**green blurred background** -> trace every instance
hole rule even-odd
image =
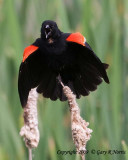
[[[108,74],[110,79],[110,85],[108,85],[103,82],[98,88],[98,90],[86,97],[82,97],[78,102],[81,109],[81,115],[86,121],[91,122],[89,126],[93,131],[91,139],[87,144],[87,148],[89,152],[86,156],[86,160],[128,160],[128,79],[128,0],[47,0],[0,0],[0,160],[27,160],[28,155],[27,150],[22,139],[19,135],[20,128],[23,124],[23,111],[19,99],[17,88],[18,69],[21,61],[24,48],[33,42],[36,38],[40,36],[40,28],[43,21],[47,19],[55,20],[62,31],[67,32],[74,32],[79,31],[85,36],[88,42],[102,61],[109,64]],[[74,150],[75,147],[72,141],[70,125],[70,114],[67,102],[65,103],[59,101],[53,102],[49,100],[39,97],[38,109],[39,113],[40,142],[38,148],[33,150],[33,160],[79,160],[79,156],[69,154],[65,156],[57,155],[57,150]],[[96,150],[125,150],[127,154],[103,155],[98,155],[90,153],[92,149]]]

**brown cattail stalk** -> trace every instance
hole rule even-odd
[[[59,75],[58,79],[63,88],[63,91],[68,100],[69,105],[71,114],[71,121],[72,135],[73,141],[76,147],[78,153],[81,155],[82,159],[83,160],[85,159],[86,148],[86,144],[88,140],[90,140],[91,135],[92,131],[92,130],[88,128],[89,123],[82,119],[82,117],[80,115],[80,110],[76,101],[76,97],[68,86],[64,86],[63,81],[62,83],[61,79]]]
[[[30,149],[35,148],[38,146],[40,136],[39,135],[38,125],[37,108],[37,103],[38,95],[36,91],[36,88],[33,89],[31,89],[31,91],[29,93],[27,104],[24,108],[24,126],[21,128],[20,135],[25,138],[24,139],[26,146],[29,150],[29,160],[32,160],[32,150]]]

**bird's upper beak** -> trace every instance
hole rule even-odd
[[[45,27],[45,31],[46,39],[48,39],[51,34],[51,29],[49,25],[46,25]]]

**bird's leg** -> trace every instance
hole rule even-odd
[[[62,86],[63,88],[64,86],[64,85],[61,78],[60,73],[57,78],[59,82]]]

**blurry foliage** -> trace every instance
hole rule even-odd
[[[128,108],[127,104],[128,100],[128,0],[109,0],[105,1],[99,0],[29,0],[31,1],[23,0],[0,0],[0,160],[27,160],[27,150],[19,134],[19,131],[23,123],[22,110],[19,100],[17,86],[18,69],[22,58],[23,49],[28,45],[32,43],[36,38],[40,36],[40,27],[42,22],[47,19],[55,20],[62,31],[67,32],[72,32],[79,31],[86,36],[85,37],[96,53],[102,60],[110,65],[108,72],[110,80],[110,85],[103,83],[96,92],[92,93],[87,97],[84,97],[78,100],[83,118],[90,122],[90,126],[93,130],[92,139],[87,143],[87,148],[90,152],[92,149],[99,150],[111,150],[109,149],[127,150],[126,155],[99,155],[88,153],[86,156],[88,160],[128,160]],[[80,156],[72,155],[57,155],[57,150],[71,150],[75,149],[71,138],[70,119],[70,115],[67,102],[64,103],[59,101],[54,102],[40,97],[38,105],[39,115],[40,141],[38,148],[33,151],[34,156],[33,160],[61,160],[67,159],[72,160],[78,160]]]

